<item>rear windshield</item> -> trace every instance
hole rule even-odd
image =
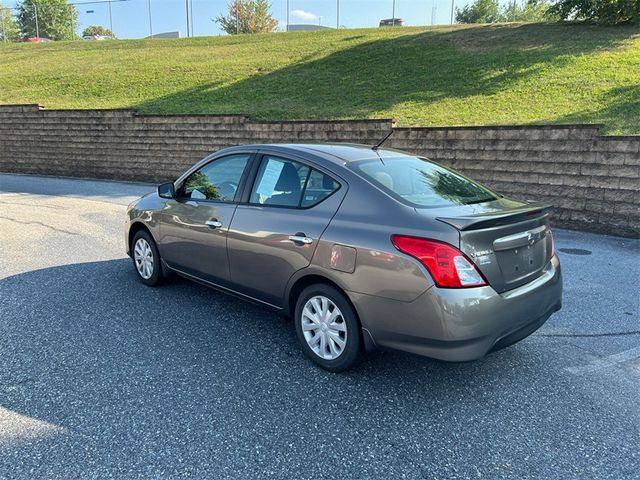
[[[377,186],[402,202],[412,206],[426,208],[473,204],[496,200],[498,196],[486,188],[455,172],[423,158],[407,156],[397,157],[389,157],[385,157],[351,163],[350,167],[368,181]]]

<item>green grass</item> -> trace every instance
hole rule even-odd
[[[150,113],[245,113],[261,119],[358,118],[396,118],[400,125],[462,125],[580,123],[604,123],[606,133],[640,134],[640,29],[636,27],[604,27],[585,25],[505,24],[497,25],[346,30],[167,40],[127,40],[96,42],[65,42],[45,44],[12,44],[0,46],[0,103],[40,103],[49,108],[133,108]]]

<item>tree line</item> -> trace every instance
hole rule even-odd
[[[75,6],[66,0],[25,0],[18,3],[16,16],[12,15],[12,10],[0,2],[0,40],[15,41],[25,38],[39,37],[54,40],[73,40],[78,38],[76,33],[78,28],[78,12]],[[81,35],[98,35],[115,37],[109,28],[96,25],[87,27]]]
[[[610,25],[630,23],[635,24],[640,23],[640,0],[524,0],[524,4],[517,0],[510,2],[501,7],[498,0],[475,0],[471,3],[456,10],[456,23],[534,22],[547,21],[584,21]],[[24,0],[18,3],[17,14],[13,15],[11,9],[0,3],[0,40],[16,41],[20,39],[39,36],[53,40],[72,40],[77,38],[78,14],[76,7],[67,0]],[[242,34],[271,32],[277,29],[278,23],[271,13],[269,0],[230,0],[227,13],[212,19],[228,34]],[[84,30],[83,35],[100,35],[114,37],[113,32],[102,26],[94,25]]]
[[[500,7],[498,0],[474,0],[472,4],[456,9],[456,23],[532,22],[555,21],[583,21],[609,25],[630,23],[635,24],[640,23],[640,0],[539,0],[509,1],[504,7]],[[227,14],[219,16],[214,19],[227,34],[248,33],[263,33],[275,30],[277,22],[269,12],[270,5],[268,0],[232,0],[229,5]]]
[[[612,25],[629,23],[634,24],[640,23],[640,0],[526,0],[522,3],[511,1],[501,8],[497,0],[474,0],[474,2],[460,9],[456,9],[456,23],[532,22],[553,21],[585,21],[599,24]]]

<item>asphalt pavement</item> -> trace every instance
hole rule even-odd
[[[327,478],[522,479],[640,479],[640,241],[557,229],[554,234],[563,266],[565,286],[564,305],[537,333],[520,343],[471,363],[449,364],[395,352],[373,352],[353,371],[332,375],[312,365],[298,350],[293,324],[275,313],[178,278],[159,288],[148,288],[137,281],[131,261],[125,257],[122,231],[125,205],[154,186],[0,174],[0,479]]]

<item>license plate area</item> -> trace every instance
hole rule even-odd
[[[517,281],[529,275],[538,271],[544,266],[545,250],[543,247],[543,242],[539,241],[536,244],[520,247],[507,251],[496,252],[496,256],[505,280],[507,282]]]
[[[493,288],[499,293],[515,288],[531,281],[542,273],[549,256],[548,251],[551,245],[547,217],[537,217],[523,222],[498,226],[479,230],[461,231],[461,250],[471,258]]]
[[[546,250],[546,245],[545,241],[547,233],[547,226],[542,226],[534,229],[494,240],[494,246],[496,257],[506,283],[510,283],[519,281],[528,276],[540,271],[545,266]]]

